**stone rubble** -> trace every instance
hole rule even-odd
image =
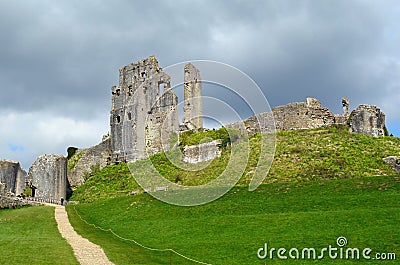
[[[391,164],[395,171],[399,174],[400,174],[400,157],[394,156],[390,156],[383,159],[386,163],[387,163]]]

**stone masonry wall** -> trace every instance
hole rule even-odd
[[[217,158],[221,156],[221,152],[218,147],[221,143],[220,139],[213,141],[192,146],[185,146],[183,152],[183,162],[187,163],[194,164],[210,160]]]
[[[110,115],[112,162],[116,163],[121,162],[129,162],[138,160],[147,156],[147,151],[157,150],[161,144],[161,139],[151,139],[146,142],[146,128],[149,122],[148,132],[151,138],[159,133],[153,130],[161,128],[164,112],[157,107],[158,102],[168,103],[163,108],[167,109],[176,108],[177,100],[172,96],[173,92],[170,88],[170,77],[158,66],[158,62],[153,55],[148,58],[128,65],[121,68],[119,72],[119,86],[112,87],[112,105]],[[169,130],[178,132],[178,120],[173,118],[172,122],[177,123]],[[154,116],[154,121],[148,121]],[[159,123],[153,126],[157,119]]]
[[[6,193],[6,184],[0,182],[0,196],[4,196]]]
[[[77,162],[72,170],[68,170],[67,174],[67,178],[70,185],[72,189],[77,187],[84,183],[84,178],[85,173],[90,173],[92,168],[98,164],[101,169],[110,164],[111,148],[111,141],[110,137],[104,139],[101,143],[93,147],[76,151],[75,156],[82,152],[82,156]]]
[[[202,92],[201,79],[199,70],[190,63],[187,63],[184,68],[184,113],[183,122],[190,130],[194,129],[198,129],[203,127],[202,109]]]
[[[0,160],[0,183],[6,184],[4,188],[6,192],[10,192],[16,195],[18,195],[22,194],[24,190],[26,185],[27,173],[21,167],[19,162],[7,160]]]
[[[364,134],[372,136],[385,136],[385,114],[380,109],[375,106],[367,105],[361,105],[349,115],[349,101],[345,98],[342,99],[343,113],[334,115],[330,110],[322,106],[318,100],[313,98],[307,98],[306,102],[300,102],[290,103],[286,105],[273,108],[271,113],[266,112],[258,114],[243,121],[245,125],[248,134],[253,134],[262,132],[273,132],[275,128],[271,128],[275,122],[276,130],[281,131],[318,128],[326,126],[337,125],[350,125],[350,131],[356,133]],[[241,122],[237,122],[225,126],[239,129]],[[259,121],[264,120],[268,122],[261,122],[268,127],[260,128]],[[272,120],[272,114],[274,118],[274,122]]]
[[[147,118],[146,126],[145,130],[146,150],[146,155],[151,155],[169,149],[169,141],[173,134],[177,134],[179,130],[178,121],[178,111],[177,107],[178,103],[178,99],[176,95],[171,90],[167,90],[156,102]]]
[[[1,196],[1,193],[0,196],[0,209],[4,209],[20,207],[26,206],[30,203],[28,203],[24,200],[20,198],[15,197],[11,197]]]
[[[351,132],[368,135],[375,136],[385,136],[385,115],[378,107],[369,105],[359,105],[351,114],[350,124],[351,128],[350,127]]]
[[[287,105],[273,108],[274,117],[277,131],[296,130],[303,129],[320,128],[318,127],[333,125],[335,122],[335,117],[333,113],[328,109],[322,106],[320,102],[316,99],[312,98],[307,98],[306,102],[295,103],[291,103]]]
[[[62,156],[56,155],[40,155],[36,160],[29,169],[29,173],[28,177],[31,181],[32,185],[37,188],[35,192],[35,197],[40,197],[58,200],[62,198],[66,199],[67,179],[67,158]]]

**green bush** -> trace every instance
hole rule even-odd
[[[23,192],[23,196],[25,197],[29,197],[32,196],[32,189],[28,186],[26,186]]]

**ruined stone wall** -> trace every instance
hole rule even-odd
[[[27,173],[21,167],[19,162],[7,160],[0,160],[0,183],[6,184],[5,185],[4,189],[5,187],[6,192],[9,192],[18,195],[22,194],[24,190],[26,185]]]
[[[156,149],[160,146],[160,138],[158,141],[152,140],[146,142],[146,131],[147,123],[153,124],[155,122],[147,120],[153,116],[156,119],[162,117],[164,113],[158,113],[161,109],[156,105],[160,102],[163,104],[174,104],[162,106],[166,109],[176,108],[177,104],[177,100],[171,99],[170,78],[167,74],[163,72],[154,56],[148,58],[121,68],[119,72],[119,86],[112,87],[112,106],[110,114],[111,138],[112,162],[119,162],[134,161],[146,157],[146,151]],[[176,123],[172,129],[178,128],[178,122],[176,118]],[[151,125],[150,134],[156,134]],[[161,129],[161,122],[160,120],[159,126]],[[168,94],[163,96],[164,92]]]
[[[350,125],[350,131],[356,133],[364,134],[372,136],[385,136],[385,114],[380,109],[375,106],[367,105],[361,105],[349,115],[349,101],[345,98],[342,99],[343,113],[334,115],[330,110],[322,106],[318,100],[313,98],[307,98],[306,102],[302,102],[290,103],[286,105],[273,108],[272,111],[277,132],[282,131],[317,128],[334,125]],[[273,132],[273,121],[271,121],[271,113],[266,112],[251,117],[243,121],[245,125],[247,134],[256,134],[262,131],[267,132]],[[231,124],[225,126],[240,129],[241,122]],[[260,124],[269,125],[265,128],[260,128],[259,122],[264,120],[268,121]]]
[[[272,112],[264,112],[251,117],[247,119],[242,122],[241,121],[226,125],[225,127],[230,128],[232,128],[238,130],[241,135],[251,135],[256,134],[261,132],[266,133],[271,132],[275,132],[275,123],[274,119],[273,114]]]
[[[317,128],[325,126],[329,126],[335,124],[335,115],[328,109],[322,106],[318,100],[313,98],[307,98],[306,102],[300,102],[290,103],[286,105],[273,108],[272,113],[270,112],[261,113],[251,117],[243,121],[246,128],[246,132],[249,134],[254,134],[262,132],[286,131],[291,130],[308,129]],[[237,122],[232,124],[226,125],[226,127],[232,127],[230,128],[240,129],[241,122]]]
[[[0,196],[4,196],[6,193],[6,184],[0,182]]]
[[[167,90],[156,102],[151,111],[151,114],[148,115],[145,131],[146,143],[146,149],[147,155],[151,155],[162,151],[170,148],[169,144],[171,137],[179,131],[178,123],[178,108],[177,110],[178,99],[176,95],[171,90]]]
[[[221,152],[218,147],[221,143],[221,140],[216,140],[211,142],[203,143],[198,145],[190,146],[185,146],[183,152],[183,162],[193,164],[211,160],[217,158],[221,156]]]
[[[378,107],[369,105],[359,105],[350,115],[350,127],[351,132],[368,135],[375,136],[385,136],[385,115]]]
[[[282,131],[293,130],[306,129],[317,128],[325,126],[333,125],[335,122],[335,117],[333,113],[328,109],[322,106],[320,102],[316,99],[312,98],[307,98],[306,102],[295,103],[291,103],[287,105],[273,108],[274,117],[277,131]]]
[[[56,155],[40,155],[32,165],[29,170],[28,178],[31,180],[32,185],[36,187],[35,197],[40,197],[58,200],[62,198],[60,197],[66,198],[67,180],[67,158],[62,156]]]
[[[183,123],[190,129],[194,129],[203,128],[202,107],[202,90],[200,73],[198,69],[194,67],[191,63],[187,63],[184,68],[184,112]]]
[[[67,178],[71,188],[74,189],[78,187],[85,182],[84,177],[85,173],[90,173],[92,168],[97,165],[102,168],[110,164],[111,150],[111,138],[109,137],[104,139],[101,143],[95,146],[85,149],[79,149],[76,151],[76,155],[82,154],[81,158],[77,162],[72,170],[68,170],[67,174]]]
[[[15,197],[11,197],[1,196],[1,193],[0,195],[0,209],[5,209],[12,208],[21,207],[29,205],[29,203],[20,198]]]

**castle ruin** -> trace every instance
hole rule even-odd
[[[38,197],[48,199],[54,199],[56,202],[62,198],[66,198],[67,185],[67,158],[63,156],[51,154],[49,154],[39,156],[29,169],[28,178],[32,192],[32,197]]]
[[[307,98],[305,102],[295,102],[282,106],[278,106],[272,109],[272,112],[264,112],[251,117],[243,121],[247,132],[240,133],[255,134],[264,131],[274,132],[275,131],[286,131],[293,130],[312,129],[335,125],[342,125],[349,126],[349,131],[355,133],[373,136],[385,136],[386,132],[385,127],[385,115],[380,109],[375,106],[367,105],[360,105],[350,113],[349,108],[349,101],[345,98],[342,99],[343,114],[334,114],[327,108],[323,107],[321,103],[316,98]],[[259,119],[269,120],[268,125],[275,123],[275,128],[260,128]],[[241,122],[236,122],[225,126],[235,128],[240,130],[240,126]]]
[[[39,157],[30,168],[28,176],[20,167],[19,162],[0,161],[0,194],[7,192],[17,194],[22,193],[26,185],[31,187],[34,196],[53,199],[59,199],[66,196],[66,191],[71,185],[74,189],[85,182],[83,176],[95,166],[102,168],[112,163],[131,162],[141,159],[170,148],[169,140],[183,130],[197,130],[203,127],[202,108],[202,89],[200,73],[192,64],[186,64],[184,68],[184,109],[182,125],[178,120],[178,98],[170,86],[171,77],[162,70],[154,56],[123,67],[119,70],[119,85],[112,87],[112,101],[110,113],[110,135],[104,138],[100,144],[86,149],[77,149],[74,163],[70,170],[67,170],[67,157],[52,155],[44,155]],[[342,98],[343,114],[334,114],[327,108],[323,107],[317,99],[307,98],[305,102],[297,102],[273,108],[271,112],[260,113],[243,121],[247,132],[252,135],[261,132],[269,132],[317,128],[334,125],[347,125],[351,132],[375,136],[382,136],[386,134],[385,121],[385,115],[377,106],[361,105],[350,113],[348,99]],[[184,148],[184,158],[186,163],[196,163],[212,159],[219,156],[218,143],[214,142]],[[238,122],[225,126],[239,129],[243,127]],[[265,124],[269,128],[260,128],[259,119],[268,120]]]
[[[158,62],[153,55],[148,58],[122,67],[119,71],[119,85],[112,87],[112,105],[110,113],[111,141],[111,162],[114,163],[135,161],[169,148],[169,138],[179,133],[178,110],[178,99],[170,86],[170,76],[159,67]],[[184,69],[184,98],[185,102],[184,109],[184,124],[188,129],[202,128],[201,94],[201,83],[199,70],[191,64],[187,64]]]
[[[15,161],[7,160],[0,160],[0,195],[7,193],[18,195],[22,194],[25,188],[26,184],[27,173],[21,167],[20,163]]]

